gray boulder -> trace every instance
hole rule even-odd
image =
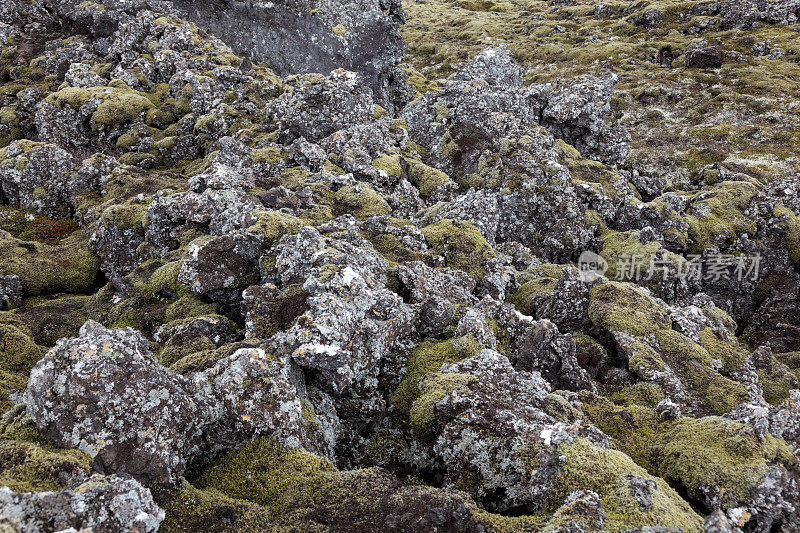
[[[132,479],[96,474],[75,489],[66,489],[56,492],[37,492],[15,493],[6,487],[0,488],[0,530],[22,533],[36,533],[62,531],[92,531],[99,533],[125,531],[136,531],[142,533],[155,533],[165,516],[164,511],[154,502],[150,491]]]

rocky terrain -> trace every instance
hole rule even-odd
[[[325,0],[288,2],[224,0],[2,0],[0,12],[0,532],[535,532],[798,532],[800,523],[800,4],[798,0],[647,1],[519,0]]]

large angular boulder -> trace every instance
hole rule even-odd
[[[93,458],[93,470],[108,474],[125,473],[149,486],[172,485],[196,459],[206,459],[261,434],[274,435],[284,446],[316,448],[305,437],[306,420],[289,364],[257,348],[242,348],[207,370],[189,378],[171,372],[159,364],[149,349],[146,339],[134,329],[108,329],[90,320],[81,329],[81,337],[61,340],[33,369],[24,397],[28,414],[42,435],[61,446],[81,449]]]

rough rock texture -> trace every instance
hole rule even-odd
[[[393,91],[401,90],[404,79],[397,66],[402,59],[405,48],[399,34],[399,26],[406,18],[399,1],[368,0],[270,3],[266,2],[210,2],[200,3],[183,0],[173,0],[173,6],[187,14],[187,18],[223,40],[235,51],[257,61],[264,61],[280,75],[319,72],[326,75],[339,67],[359,73],[383,103],[393,104]]]
[[[107,329],[94,322],[86,322],[78,339],[61,342],[33,368],[25,397],[29,416],[44,436],[63,446],[79,448],[93,458],[93,469],[106,473],[126,473],[149,485],[173,484],[193,460],[227,449],[262,432],[278,435],[283,443],[297,447],[303,438],[301,405],[289,376],[280,370],[281,365],[259,348],[242,348],[201,375],[197,374],[191,379],[175,374],[158,364],[141,334],[129,329]]]
[[[153,501],[150,491],[134,480],[97,474],[74,489],[54,492],[16,493],[6,488],[0,488],[0,512],[9,531],[19,531],[23,533],[46,531],[137,531],[155,533],[164,518],[164,511]]]
[[[229,532],[300,531],[791,532],[800,529],[800,209],[798,1],[752,2],[529,0],[271,2],[162,0],[6,0],[0,4],[0,479],[0,531],[102,531]]]

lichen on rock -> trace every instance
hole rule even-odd
[[[799,1],[751,2],[528,0],[334,0],[286,2],[227,0],[6,0],[0,4],[0,431],[0,531],[203,531],[732,532],[796,531],[800,526],[800,192],[797,123]]]

